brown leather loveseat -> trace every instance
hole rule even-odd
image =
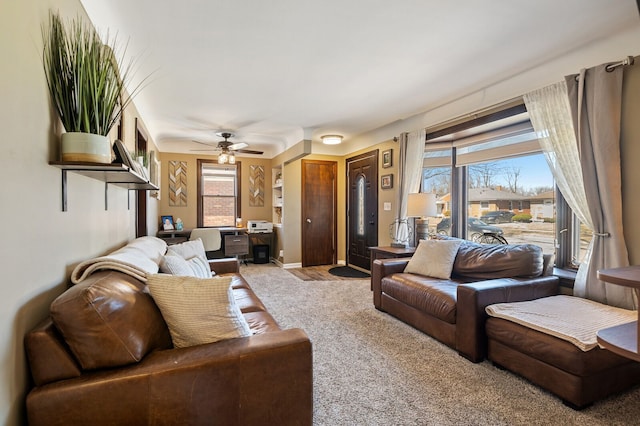
[[[485,332],[486,306],[501,302],[528,300],[558,294],[559,278],[548,274],[550,257],[543,254],[540,247],[530,244],[508,245],[483,245],[463,240],[457,251],[450,278],[446,279],[404,272],[410,258],[374,260],[372,274],[373,301],[376,308],[388,313],[457,350],[459,354],[474,362],[480,362],[487,356],[487,337]],[[439,236],[435,239],[451,240],[451,237]],[[426,257],[422,262],[430,262]]]
[[[51,311],[77,310],[76,320],[58,324],[50,317],[27,335],[25,343],[34,385],[26,400],[29,425],[69,425],[73,424],[110,425],[149,425],[154,424],[205,425],[312,424],[312,361],[311,342],[301,329],[282,330],[238,272],[237,260],[214,262],[212,268],[219,274],[226,272],[232,275],[232,286],[235,299],[254,334],[248,337],[237,338],[183,348],[173,348],[169,331],[158,308],[140,280],[116,271],[99,271],[69,289],[53,302]]]

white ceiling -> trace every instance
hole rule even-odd
[[[162,0],[80,0],[97,29],[128,41],[128,53],[137,56],[137,78],[153,73],[134,101],[154,141],[163,152],[189,152],[207,147],[189,141],[215,142],[222,140],[214,132],[228,129],[238,134],[232,141],[250,142],[250,149],[264,150],[268,159],[303,139],[319,141],[321,134],[343,134],[346,142],[363,133],[431,109],[491,83],[517,75],[638,24],[638,9],[635,0],[459,0],[455,1],[429,0],[183,0],[179,2]]]

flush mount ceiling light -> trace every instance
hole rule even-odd
[[[342,141],[343,136],[339,135],[323,135],[325,136],[321,136],[322,141],[324,144],[331,145],[336,145],[341,143]]]

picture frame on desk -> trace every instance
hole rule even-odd
[[[172,215],[168,215],[164,216],[161,216],[161,223],[164,231],[170,230],[174,230],[175,229],[173,217]]]

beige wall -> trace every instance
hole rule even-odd
[[[159,225],[161,215],[172,215],[174,219],[181,218],[185,228],[191,229],[197,227],[197,159],[217,160],[217,156],[180,154],[170,153],[160,153],[161,165],[161,197],[158,214],[156,220]],[[238,157],[237,161],[241,162],[241,206],[242,222],[246,225],[247,220],[263,220],[272,221],[272,201],[271,168],[272,163],[270,159]],[[187,165],[187,206],[170,206],[168,188],[168,161],[185,161]],[[262,165],[265,169],[265,202],[263,207],[253,207],[249,205],[249,181],[251,165]]]
[[[41,62],[41,24],[47,21],[50,7],[67,17],[85,16],[79,0],[21,0],[4,2],[0,16],[0,55],[2,62],[0,85],[0,114],[2,125],[0,165],[5,181],[0,187],[3,244],[0,249],[2,276],[0,283],[0,384],[0,424],[24,425],[24,398],[29,386],[29,378],[23,346],[23,336],[47,315],[50,302],[66,288],[70,272],[77,263],[91,257],[103,254],[121,246],[134,237],[135,208],[127,209],[127,198],[134,205],[134,193],[112,185],[108,188],[108,211],[104,207],[104,183],[72,173],[68,173],[68,212],[61,212],[61,171],[47,163],[57,159],[60,129],[50,104]],[[153,213],[157,208],[151,199],[149,208]],[[133,130],[126,128],[126,139],[130,138]]]

